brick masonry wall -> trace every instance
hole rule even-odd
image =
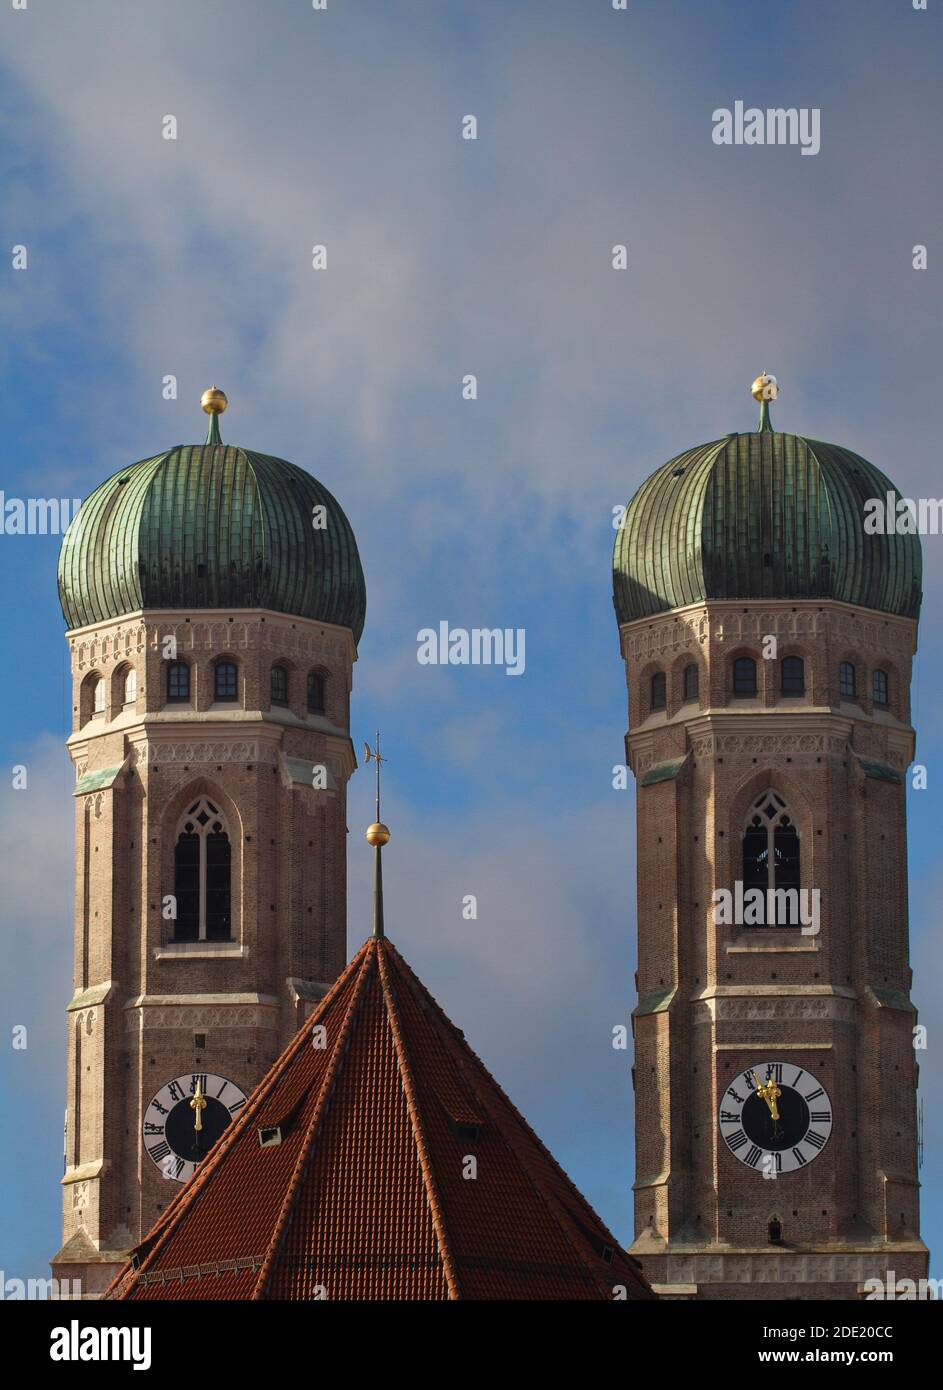
[[[102,1287],[103,1261],[116,1260],[147,1231],[179,1187],[163,1175],[143,1150],[141,1123],[151,1097],[174,1076],[194,1071],[223,1074],[249,1093],[346,962],[346,783],[356,764],[349,736],[349,697],[355,649],[350,631],[254,609],[230,615],[148,612],[68,634],[73,674],[73,731],[69,744],[78,780],[103,773],[103,784],[77,796],[74,991],[67,1032],[67,1169],[63,1183],[63,1250],[53,1263],[62,1277],[81,1278],[89,1291]],[[202,794],[209,797],[225,819],[231,847],[232,945],[176,943],[162,905],[174,888],[174,848],[181,816]],[[181,706],[166,699],[167,637],[190,667],[191,701]],[[238,663],[238,701],[213,701],[213,666],[222,657]],[[289,704],[274,707],[269,699],[271,666],[278,663],[289,668]],[[324,716],[307,712],[307,672],[315,670],[325,678]],[[309,772],[318,765],[328,769],[329,786],[316,790]],[[124,703],[125,677],[132,667],[138,682],[133,702]],[[105,711],[95,716],[93,688],[105,680]]]
[[[652,1282],[664,1284],[669,1252],[743,1252],[737,1282],[724,1284],[716,1273],[698,1283],[698,1297],[791,1297],[791,1275],[770,1284],[768,1258],[746,1253],[764,1244],[772,1217],[782,1222],[784,1247],[797,1261],[810,1251],[865,1252],[866,1272],[839,1267],[825,1279],[809,1278],[803,1297],[854,1297],[859,1280],[892,1269],[926,1275],[926,1252],[919,1239],[913,1027],[908,944],[904,773],[914,757],[914,735],[909,723],[909,684],[917,625],[840,603],[703,604],[622,627],[630,722],[625,754],[639,782],[637,823],[638,1009],[635,1019],[636,1244]],[[832,1100],[833,1124],[828,1144],[807,1166],[769,1181],[739,1162],[723,1141],[717,1119],[726,1086],[746,1067],[769,1059],[793,1063],[817,1076]],[[742,835],[755,800],[771,788],[784,798],[801,842],[801,887],[821,891],[821,932],[714,924],[713,894],[742,880]],[[742,654],[757,660],[759,689],[755,698],[732,697],[732,662]],[[780,694],[779,663],[787,654],[803,657],[806,691],[801,697]],[[838,687],[841,661],[856,665],[858,699],[843,699]],[[889,708],[874,706],[871,675],[879,668],[889,673]],[[661,670],[667,677],[667,709],[650,710],[651,676]],[[683,703],[683,670],[693,661],[699,670],[699,699]],[[763,659],[765,635],[777,638],[776,660]],[[895,770],[900,782],[873,776],[874,763]]]

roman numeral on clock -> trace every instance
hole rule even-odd
[[[800,1148],[796,1147],[793,1147],[792,1152],[798,1166],[804,1166],[807,1161]]]
[[[741,1097],[733,1086],[732,1086],[727,1089],[726,1094],[732,1097],[736,1103],[742,1106],[744,1103],[744,1098]]]
[[[246,1098],[243,1098],[228,1107],[230,1114],[233,1114],[243,1107],[246,1103]]]
[[[746,1164],[755,1168],[759,1160],[762,1155],[763,1151],[760,1147],[753,1144],[743,1160]]]
[[[811,1122],[830,1123],[832,1118],[831,1112],[826,1110],[827,1111],[813,1111],[810,1115]]]
[[[148,1149],[148,1153],[155,1161],[159,1163],[167,1157],[171,1151],[169,1146],[165,1141],[155,1146]]]
[[[748,1141],[747,1136],[741,1128],[734,1134],[728,1137],[726,1142],[731,1150],[736,1151],[743,1147]]]
[[[813,1100],[820,1098],[824,1093],[824,1089],[820,1087],[812,1092],[804,1096],[804,1098],[807,1102]]]
[[[736,1113],[723,1110],[722,1109],[720,1118],[722,1123],[738,1123],[739,1117]]]
[[[826,1141],[826,1137],[810,1129],[806,1134],[804,1138],[804,1142],[808,1142],[814,1146],[819,1151],[824,1145]]]

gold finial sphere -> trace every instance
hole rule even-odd
[[[365,832],[365,837],[370,845],[375,846],[382,846],[387,844],[391,837],[391,833],[388,827],[384,823],[376,822],[369,826]]]
[[[201,406],[205,413],[219,415],[227,409],[228,399],[225,393],[214,385],[203,393],[201,399]]]
[[[773,376],[764,372],[753,381],[751,388],[751,393],[757,402],[768,401],[776,401],[778,394],[778,386],[777,379]]]

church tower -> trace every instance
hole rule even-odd
[[[865,503],[897,493],[879,469],[845,448],[773,430],[769,413],[776,379],[764,375],[753,384],[762,408],[759,429],[692,448],[660,467],[641,487],[626,510],[614,552],[614,599],[628,684],[626,758],[637,781],[638,1003],[633,1015],[636,1128],[635,1238],[633,1248],[655,1290],[666,1296],[702,1299],[856,1299],[868,1280],[926,1278],[928,1253],[919,1235],[916,1112],[917,1058],[908,945],[905,777],[915,751],[909,692],[920,598],[921,556],[917,535],[867,533]]]
[[[352,528],[335,498],[303,469],[278,458],[222,443],[218,424],[227,397],[214,387],[202,397],[210,426],[203,446],[178,446],[119,471],[89,496],[63,539],[58,578],[72,667],[73,729],[67,744],[76,769],[76,868],[74,994],[68,1006],[67,1109],[62,1248],[52,1262],[54,1276],[81,1280],[85,1295],[99,1294],[245,1104],[249,1094],[344,967],[346,956],[346,783],[356,764],[349,733],[350,678],[365,615],[365,584]]]

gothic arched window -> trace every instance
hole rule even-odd
[[[839,683],[840,697],[848,699],[856,699],[856,671],[853,663],[845,661],[840,663],[839,674]]]
[[[214,674],[214,701],[236,701],[238,697],[237,686],[237,669],[236,664],[230,661],[220,661],[216,663]]]
[[[106,689],[104,677],[98,677],[94,685],[93,692],[93,714],[98,715],[103,715],[105,711]]]
[[[652,712],[666,709],[666,677],[664,672],[657,672],[651,677],[650,704],[650,709]]]
[[[320,672],[310,671],[307,677],[307,706],[308,712],[316,714],[325,714],[325,678]]]
[[[804,663],[801,657],[794,656],[788,656],[782,659],[781,668],[781,694],[786,695],[801,695],[805,693],[804,670]]]
[[[775,791],[767,790],[757,799],[749,812],[743,838],[743,889],[798,889],[800,885],[800,848],[798,835],[783,798]]]
[[[873,702],[876,706],[885,707],[889,706],[889,685],[887,672],[883,670],[874,670],[872,678],[872,692]]]
[[[174,936],[176,941],[231,940],[231,895],[230,884],[231,848],[224,818],[216,805],[205,795],[192,804],[180,821],[175,849],[174,889],[177,913]]]
[[[187,663],[179,661],[170,662],[167,669],[167,702],[188,702],[190,698],[190,670]]]
[[[749,657],[740,657],[733,662],[733,695],[743,697],[755,696],[757,692],[757,672],[756,661]]]
[[[131,666],[125,674],[123,686],[123,704],[129,704],[135,703],[137,692],[137,682],[136,669]]]
[[[288,705],[288,687],[289,681],[287,667],[276,665],[271,668],[271,682],[270,686],[271,702],[275,704]]]
[[[699,672],[696,664],[692,663],[685,666],[683,673],[683,699],[685,703],[697,701],[699,697]]]

